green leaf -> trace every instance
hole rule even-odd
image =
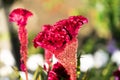
[[[88,78],[88,71],[86,72],[85,73],[82,78],[82,80],[87,80]]]
[[[47,80],[47,74],[46,73],[40,65],[39,65],[36,71],[35,72],[32,80]]]
[[[77,79],[79,80],[80,76],[80,62],[81,54],[85,54],[83,53],[85,52],[80,50],[77,55]]]
[[[19,73],[19,70],[16,68],[18,67],[12,66],[12,68],[14,71],[18,79],[19,80],[23,80]]]

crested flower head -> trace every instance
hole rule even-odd
[[[88,22],[86,18],[82,16],[72,16],[67,19],[61,20],[57,22],[53,25],[44,25],[43,28],[42,32],[39,33],[34,40],[34,46],[37,47],[39,46],[49,50],[53,50],[63,48],[66,44],[67,43],[76,37],[78,33],[78,31],[82,24],[86,23]]]
[[[10,13],[9,17],[9,21],[14,22],[18,23],[16,24],[20,26],[25,26],[27,22],[28,17],[32,16],[33,14],[29,11],[25,9],[19,8],[18,8],[14,10]]]

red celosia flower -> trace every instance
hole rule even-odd
[[[86,23],[87,21],[87,19],[85,17],[81,16],[71,16],[73,17],[68,17],[70,18],[66,19],[56,22],[56,24],[52,26],[50,25],[44,25],[43,27],[43,31],[38,34],[34,40],[34,45],[35,47],[40,46],[49,50],[53,50],[61,48],[68,42],[77,36],[78,31],[82,24]]]
[[[47,57],[46,60],[47,63],[50,64],[50,61],[49,61],[52,55],[54,54],[55,56],[58,60],[63,66],[66,70],[70,76],[70,80],[76,80],[76,75],[77,77],[76,73],[77,61],[77,55],[76,55],[78,44],[78,40],[76,39],[78,32],[79,29],[83,24],[88,22],[88,21],[85,17],[81,16],[72,16],[67,19],[66,19],[56,22],[56,24],[52,25],[44,25],[43,27],[43,31],[38,34],[34,40],[34,46],[37,47],[39,46],[45,48],[45,57]],[[47,55],[48,54],[50,55]]]
[[[54,64],[51,71],[50,71],[48,76],[48,80],[61,80],[61,78],[65,80],[69,80],[70,78],[70,77],[64,67],[58,62]]]
[[[32,14],[30,11],[29,11],[25,9],[19,8],[14,10],[10,13],[9,18],[9,20],[12,22],[16,22],[19,27],[18,30],[19,28],[18,32],[18,36],[20,43],[21,46],[20,47],[21,61],[21,67],[20,65],[21,70],[25,72],[26,74],[26,80],[28,80],[27,71],[26,63],[27,59],[27,46],[28,42],[27,31],[25,27],[27,23],[28,17],[33,15]]]
[[[9,16],[9,20],[12,22],[16,22],[17,24],[17,25],[21,26],[25,26],[27,22],[28,17],[32,16],[32,13],[29,11],[25,9],[20,8],[16,8],[18,9],[13,10]]]

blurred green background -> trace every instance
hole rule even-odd
[[[77,15],[82,15],[88,18],[88,24],[82,25],[84,26],[80,29],[78,37],[79,41],[78,52],[82,52],[81,65],[81,77],[88,69],[88,74],[87,76],[88,80],[114,80],[113,73],[120,65],[120,13],[120,0],[0,0],[0,80],[17,80],[15,75],[13,77],[14,72],[12,68],[10,67],[15,66],[17,66],[19,70],[20,63],[19,46],[19,42],[17,36],[17,28],[18,28],[16,24],[13,24],[8,21],[8,16],[10,12],[11,11],[16,8],[22,7],[27,9],[33,12],[34,15],[30,18],[27,25],[29,42],[28,49],[28,68],[31,75],[35,70],[36,69],[38,64],[43,66],[44,62],[44,50],[41,48],[34,48],[33,45],[32,41],[37,34],[41,31],[42,25],[47,24],[53,24],[57,21],[62,19],[67,18],[70,16]]]

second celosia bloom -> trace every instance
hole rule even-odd
[[[83,24],[88,22],[88,21],[85,17],[81,16],[72,16],[67,19],[61,20],[57,22],[53,25],[44,25],[43,27],[43,31],[38,34],[34,40],[34,46],[37,47],[39,46],[45,48],[45,55],[46,61],[50,66],[51,62],[51,59],[53,54],[54,54],[56,58],[57,58],[59,63],[61,63],[66,70],[68,74],[69,76],[70,74],[70,80],[76,80],[76,74],[77,60],[77,56],[76,51],[77,53],[78,42],[77,37],[79,29]]]
[[[26,74],[26,80],[28,80],[28,75],[26,63],[27,61],[27,51],[28,39],[26,27],[25,27],[27,23],[28,18],[33,15],[31,12],[25,9],[21,8],[16,8],[18,9],[15,9],[11,12],[9,16],[9,20],[10,22],[14,22],[17,23],[18,27],[19,25],[18,32],[18,36],[20,43],[20,48],[21,62],[21,67],[20,65],[21,70],[25,72]]]
[[[63,66],[64,65],[62,65],[58,62],[56,63],[52,66],[52,68],[48,73],[48,80],[61,80],[62,77],[62,80],[71,80],[69,79],[70,77],[67,73],[67,72]]]

